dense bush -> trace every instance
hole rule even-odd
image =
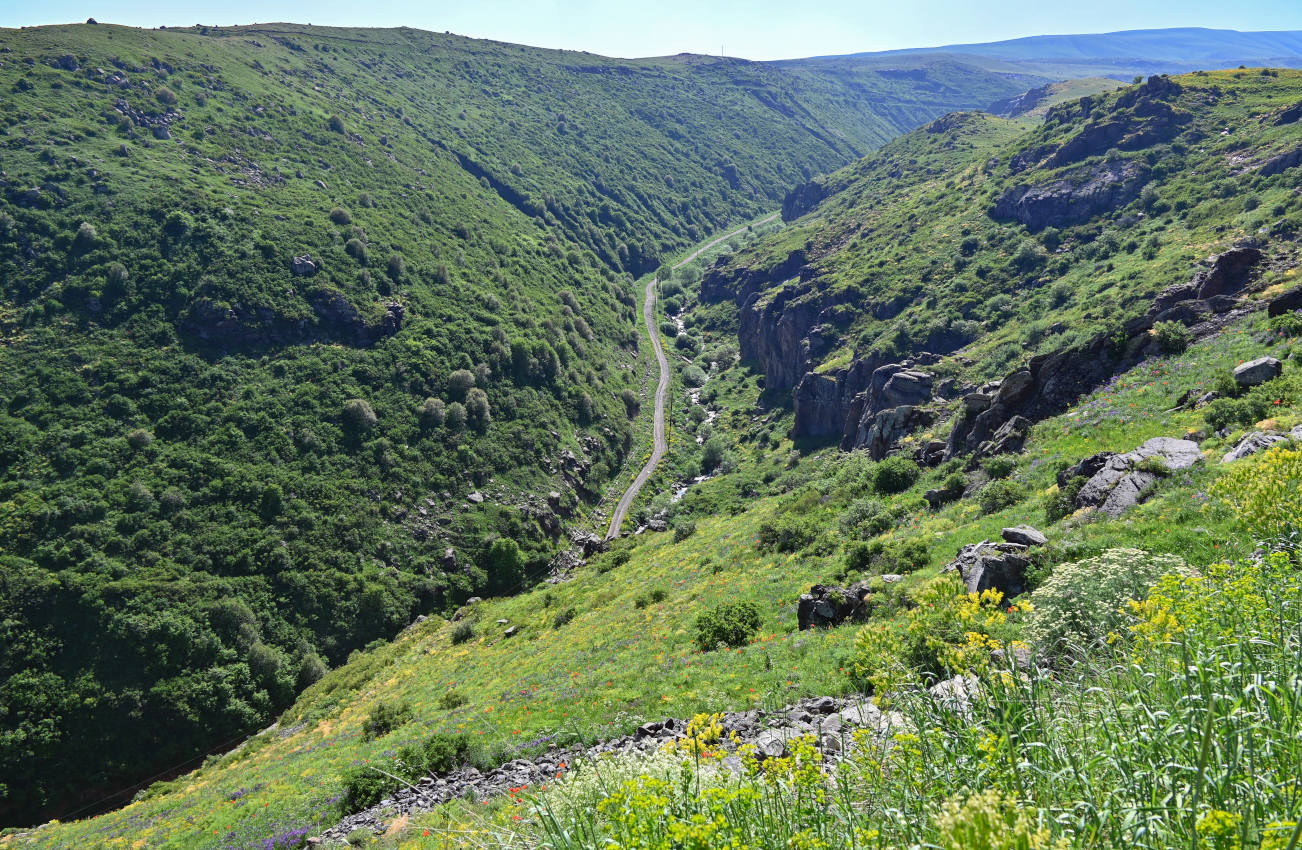
[[[343,792],[339,804],[342,811],[346,814],[360,811],[378,803],[406,784],[428,775],[445,774],[466,763],[469,753],[468,740],[463,736],[436,734],[422,744],[403,747],[392,761],[385,764],[384,772],[365,764],[348,768],[343,775]]]
[[[1213,430],[1220,430],[1227,427],[1250,425],[1267,418],[1282,404],[1293,404],[1302,399],[1302,378],[1295,371],[1251,388],[1237,397],[1218,398],[1209,403],[1204,411],[1204,419]],[[1228,384],[1218,388],[1223,392],[1241,392],[1231,379]]]
[[[1031,595],[1032,606],[1026,631],[1037,647],[1045,651],[1086,650],[1107,639],[1125,623],[1124,604],[1129,599],[1143,600],[1152,585],[1164,574],[1188,572],[1185,563],[1174,555],[1152,555],[1139,549],[1111,549],[1096,557],[1058,565]]]
[[[373,708],[362,726],[363,736],[367,740],[381,737],[410,721],[413,715],[410,705],[404,702],[396,703],[381,701]]]
[[[1044,508],[1046,520],[1051,523],[1056,522],[1073,513],[1076,509],[1076,498],[1088,479],[1083,476],[1074,476],[1047,497]]]
[[[1286,542],[1296,545],[1302,538],[1302,448],[1292,445],[1275,445],[1258,457],[1240,460],[1214,485],[1213,493],[1229,504],[1243,525],[1260,540],[1277,545]]]
[[[1003,479],[990,482],[977,493],[976,499],[982,511],[987,514],[993,513],[1018,503],[1026,497],[1025,487],[1016,481],[1009,479]]]
[[[799,516],[785,516],[777,519],[764,521],[759,528],[757,546],[762,551],[772,551],[788,553],[797,551],[812,543],[817,535],[819,527],[811,518]]]
[[[695,624],[697,645],[703,651],[709,651],[721,644],[728,647],[739,647],[745,645],[761,624],[761,617],[759,609],[754,603],[743,601],[734,603],[723,603],[698,616]]]
[[[895,526],[896,520],[885,503],[876,498],[864,497],[853,501],[839,519],[839,528],[842,534],[851,539],[866,539],[883,533]]]
[[[452,630],[450,636],[451,643],[455,645],[467,642],[476,636],[476,631],[473,622],[467,620],[463,620],[455,625]]]
[[[924,540],[914,538],[905,540],[856,542],[847,547],[845,557],[845,569],[846,573],[895,574],[908,574],[926,566],[930,557],[929,547]]]
[[[920,469],[914,461],[901,456],[893,456],[885,459],[876,465],[871,474],[872,487],[879,493],[887,495],[902,492],[912,486],[920,476]]]
[[[985,460],[982,466],[991,479],[1005,479],[1016,469],[1017,459],[1015,455],[1005,454],[992,457]]]
[[[1152,329],[1152,333],[1163,353],[1176,354],[1184,352],[1193,340],[1193,334],[1183,323],[1174,321],[1157,322]]]

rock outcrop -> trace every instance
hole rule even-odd
[[[1149,440],[1134,451],[1108,457],[1083,486],[1076,497],[1077,507],[1094,507],[1104,514],[1115,517],[1142,501],[1147,492],[1161,477],[1172,472],[1190,468],[1203,459],[1197,444],[1188,440],[1165,437],[1157,437]]]
[[[788,192],[783,201],[781,208],[781,217],[784,222],[790,222],[810,212],[829,196],[829,191],[823,183],[816,181],[811,181],[799,185]]]
[[[1276,296],[1269,301],[1267,308],[1268,316],[1273,317],[1302,309],[1302,285],[1298,285]]]
[[[1067,226],[1079,223],[1129,203],[1136,198],[1148,179],[1148,171],[1134,161],[1120,160],[1098,164],[1080,173],[1040,186],[1019,186],[1008,189],[995,203],[990,215],[998,219],[1020,221],[1034,232],[1050,226]]]

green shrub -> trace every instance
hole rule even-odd
[[[1059,487],[1058,491],[1052,494],[1047,498],[1044,509],[1046,520],[1050,523],[1056,522],[1073,513],[1076,509],[1076,498],[1088,479],[1083,476],[1075,476]]]
[[[1025,488],[1014,480],[1004,479],[990,482],[977,493],[976,499],[983,513],[990,514],[1011,506],[1023,500],[1026,496]]]
[[[339,225],[347,225],[352,223],[351,214],[345,209],[341,207],[334,207],[329,214],[329,217],[332,222]]]
[[[1031,595],[1032,608],[1027,625],[1028,634],[1038,648],[1048,651],[1059,651],[1071,648],[1088,648],[1106,639],[1125,622],[1122,610],[1126,601],[1132,599],[1142,600],[1161,574],[1188,572],[1184,561],[1173,555],[1152,555],[1139,549],[1110,549],[1096,557],[1058,565]]]
[[[920,476],[920,469],[916,463],[909,459],[901,456],[892,456],[878,463],[871,473],[872,486],[879,493],[888,495],[902,492],[912,486]]]
[[[675,543],[681,542],[691,537],[696,531],[696,522],[689,520],[680,520],[674,524],[674,528],[673,539]]]
[[[1214,431],[1229,427],[1251,425],[1272,415],[1281,405],[1292,404],[1302,398],[1302,378],[1294,372],[1256,386],[1244,392],[1236,387],[1242,394],[1236,398],[1231,397],[1215,399],[1204,410],[1205,421]]]
[[[984,469],[991,479],[1005,479],[1015,470],[1017,463],[1016,455],[1005,454],[988,458],[983,464]]]
[[[638,609],[642,609],[661,602],[667,598],[667,592],[662,588],[654,588],[635,597],[634,603],[634,607]]]
[[[464,695],[455,690],[449,690],[440,695],[436,702],[437,707],[442,710],[451,710],[467,704],[468,700]]]
[[[155,93],[156,100],[161,104],[168,106],[176,104],[177,100],[176,94],[168,87],[162,86],[157,89]]]
[[[464,643],[475,637],[476,633],[473,623],[467,620],[459,622],[453,627],[450,638],[453,645]]]
[[[1302,313],[1294,312],[1288,312],[1270,319],[1267,326],[1271,336],[1288,337],[1288,338],[1302,336]]]
[[[758,548],[764,552],[773,551],[786,553],[798,551],[811,543],[817,535],[818,527],[813,521],[805,517],[788,516],[772,520],[761,523],[758,534]]]
[[[575,607],[569,607],[557,613],[553,621],[552,625],[554,629],[559,629],[573,620],[577,613]]]
[[[854,539],[865,539],[877,536],[891,529],[895,524],[895,519],[883,502],[875,498],[865,497],[853,501],[839,519],[839,528],[844,536]]]
[[[1287,443],[1272,447],[1258,457],[1237,461],[1228,473],[1215,483],[1212,492],[1228,504],[1245,527],[1260,540],[1274,542],[1288,539],[1295,546],[1302,531],[1302,449]]]
[[[936,489],[940,498],[940,504],[947,504],[961,498],[967,487],[967,480],[965,474],[956,471],[947,475]]]
[[[757,606],[750,602],[724,603],[699,616],[696,621],[696,642],[701,651],[710,651],[720,644],[730,647],[744,646],[759,627],[761,622],[760,612]]]
[[[1161,351],[1170,354],[1176,354],[1184,352],[1193,340],[1193,334],[1184,324],[1174,321],[1157,322],[1152,329],[1152,333]]]
[[[905,574],[913,572],[926,566],[930,557],[929,548],[926,542],[920,539],[909,540],[854,542],[846,550],[844,566],[845,573],[896,574]]]
[[[395,704],[383,700],[373,708],[368,717],[363,723],[362,729],[364,739],[370,740],[384,736],[400,726],[410,721],[413,715],[410,705],[405,702]]]
[[[621,549],[610,552],[596,562],[598,572],[603,574],[628,563],[631,558],[631,553],[626,549]]]

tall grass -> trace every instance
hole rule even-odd
[[[889,739],[874,741],[859,732],[852,756],[830,770],[809,769],[820,757],[810,746],[796,746],[791,757],[746,765],[739,775],[690,761],[596,784],[563,783],[537,799],[534,813],[517,836],[521,844],[553,848],[702,846],[858,848],[911,846],[974,847],[1295,848],[1302,825],[1302,579],[1288,557],[1272,556],[1259,561],[1210,568],[1202,577],[1168,576],[1143,601],[1130,606],[1128,636],[1108,648],[1056,669],[990,672],[974,705],[957,708],[920,690],[896,695],[903,722]]]

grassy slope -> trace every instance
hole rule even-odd
[[[1013,93],[1016,81],[947,64],[934,74],[954,83],[932,93],[907,80],[794,75],[763,64],[688,58],[628,62],[405,30],[343,30],[290,25],[165,31],[81,25],[1,31],[0,240],[4,462],[0,524],[6,560],[6,706],[4,817],[29,820],[91,799],[265,723],[319,668],[459,597],[515,586],[517,564],[500,571],[486,551],[495,535],[517,540],[528,572],[542,571],[559,531],[541,494],[562,491],[561,513],[578,513],[618,468],[633,439],[619,392],[636,388],[634,297],[624,273],[654,268],[661,254],[771,207],[786,185],[833,166],[940,112]],[[425,398],[460,399],[449,377],[456,368],[477,369],[493,420],[461,431],[416,416]],[[342,408],[353,397],[365,400],[378,417],[374,427],[350,432]],[[314,277],[294,277],[290,260],[307,251],[321,268]],[[462,498],[478,488],[490,496],[483,508],[466,509]],[[573,451],[586,469],[561,471],[561,451]],[[451,571],[439,560],[449,545],[460,553]],[[404,309],[401,331],[392,333],[392,303]]]

